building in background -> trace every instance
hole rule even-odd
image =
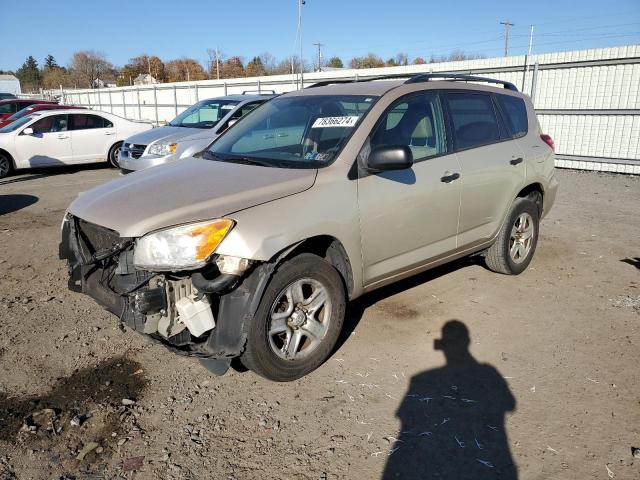
[[[151,75],[149,74],[140,74],[133,80],[133,84],[136,85],[148,85],[155,84],[159,83],[158,80]]]
[[[21,94],[21,87],[18,78],[13,75],[0,74],[0,93],[10,93],[16,95]]]

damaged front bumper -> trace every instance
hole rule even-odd
[[[249,325],[258,306],[274,265],[267,262],[252,266],[241,275],[221,274],[214,265],[198,271],[172,273],[137,270],[133,264],[134,239],[123,238],[116,232],[69,215],[63,224],[59,256],[67,262],[69,270],[69,288],[89,295],[106,309],[118,317],[123,324],[137,331],[148,335],[177,353],[208,359],[229,359],[241,355],[245,344]]]

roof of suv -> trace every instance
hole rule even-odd
[[[437,88],[464,88],[515,93],[520,93],[512,83],[497,79],[445,72],[443,73],[430,73],[410,75],[393,75],[370,78],[357,79],[346,79],[323,81],[297,91],[291,92],[285,95],[297,96],[306,95],[370,95],[381,96],[393,89],[404,85],[411,86],[417,84],[424,85],[424,89]],[[473,82],[470,86],[468,82]]]

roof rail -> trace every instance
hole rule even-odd
[[[502,85],[506,90],[519,91],[513,83],[506,81],[484,77],[453,73],[445,73],[427,73],[412,75],[414,74],[394,74],[372,77],[341,80],[331,80],[318,82],[305,88],[320,87],[335,84],[362,82],[403,78],[410,77],[403,83],[407,84],[425,82],[433,80],[463,81],[468,82],[477,82],[497,84]]]
[[[246,90],[242,92],[242,95],[254,94],[265,95],[275,95],[275,90],[271,89],[266,90],[264,89],[259,89],[257,90]]]
[[[516,86],[511,82],[495,79],[470,75],[451,73],[426,73],[422,74],[414,75],[405,82],[406,84],[424,82],[436,79],[440,79],[454,81],[467,81],[487,83],[500,84],[506,89],[514,91],[518,91]]]

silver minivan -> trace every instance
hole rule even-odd
[[[93,297],[129,327],[150,336],[180,354],[198,357],[213,371],[224,372],[234,356],[255,373],[276,381],[296,380],[321,365],[331,355],[343,325],[347,302],[375,289],[455,259],[474,254],[483,256],[489,270],[515,276],[527,269],[536,249],[540,222],[553,205],[557,190],[552,139],[542,133],[530,99],[506,81],[448,74],[422,74],[417,76],[353,82],[327,82],[279,96],[264,104],[194,158],[154,168],[143,175],[124,176],[82,194],[69,208],[62,227],[61,257],[69,261],[70,287]]]
[[[127,173],[190,157],[206,148],[210,144],[223,132],[234,123],[264,102],[273,97],[273,95],[262,94],[256,95],[243,94],[212,98],[200,101],[190,107],[164,126],[127,138],[122,145],[118,162],[122,172]]]

